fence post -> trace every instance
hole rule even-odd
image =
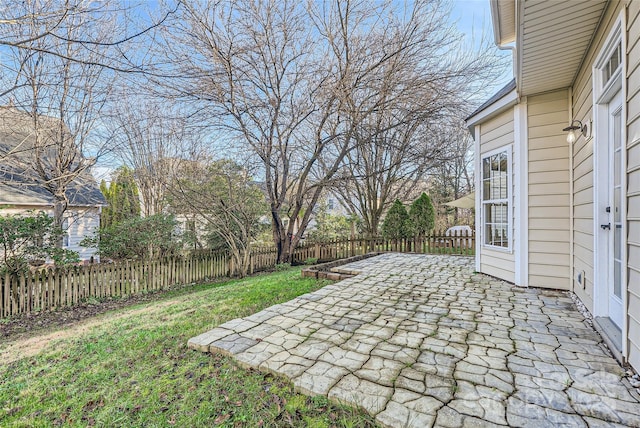
[[[25,280],[26,285],[27,297],[26,306],[27,314],[31,313],[32,308],[33,304],[33,300],[34,296],[33,293],[34,281],[35,283],[33,272],[29,271],[28,270]]]
[[[10,278],[8,274],[9,273],[5,273],[4,278],[0,280],[2,283],[2,287],[0,288],[2,304],[0,304],[0,316],[4,318],[9,315],[9,308],[10,310],[9,299]]]

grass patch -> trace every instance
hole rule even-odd
[[[79,330],[69,337],[52,343],[37,355],[0,366],[0,426],[30,427],[51,426],[172,426],[185,427],[214,426],[243,427],[300,426],[321,427],[344,426],[375,426],[372,418],[359,411],[330,403],[323,397],[308,397],[294,393],[292,385],[284,379],[252,370],[241,369],[229,358],[190,350],[185,346],[188,339],[231,319],[249,315],[269,306],[317,289],[327,283],[301,277],[299,269],[294,268],[270,274],[168,292],[156,301],[109,312],[91,319],[101,321],[89,329]]]

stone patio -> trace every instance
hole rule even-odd
[[[325,395],[333,400],[360,407],[372,414],[381,425],[392,427],[420,427],[513,426],[640,427],[640,396],[625,377],[625,372],[610,355],[598,334],[585,323],[570,297],[564,292],[524,289],[474,272],[473,259],[464,257],[396,254],[391,253],[349,264],[347,268],[360,274],[285,303],[273,306],[246,318],[233,320],[190,340],[189,347],[206,352],[219,352],[231,355],[241,364],[289,377],[298,391],[311,395]]]

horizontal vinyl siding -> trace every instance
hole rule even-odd
[[[578,272],[585,271],[585,289],[575,282],[573,290],[589,310],[593,313],[594,273],[594,219],[593,215],[594,203],[594,138],[585,139],[581,135],[573,145],[573,159],[574,191],[573,196],[574,234],[573,238],[574,268],[573,278],[577,278]],[[605,11],[603,18],[583,61],[583,65],[576,76],[573,88],[573,117],[585,123],[590,124],[594,116],[593,111],[593,92],[592,67],[619,13],[620,4],[612,2]]]
[[[529,249],[529,275],[528,282],[530,286],[560,289],[570,289],[569,277],[570,257],[569,237],[570,221],[569,149],[566,143],[566,133],[561,130],[566,126],[569,117],[568,104],[568,91],[563,90],[541,95],[528,97],[528,133],[529,137],[528,156]]]
[[[514,110],[510,109],[480,125],[480,147],[481,155],[506,146],[512,151],[514,139]],[[512,218],[511,243],[512,251],[495,250],[481,245],[480,256],[480,270],[484,273],[511,282],[515,282],[515,255],[513,250],[515,247],[513,226],[515,223]],[[515,156],[511,153],[511,174],[509,178],[511,189],[512,216],[515,211],[513,208],[514,196],[514,181],[513,176],[514,166],[513,164]]]
[[[574,224],[573,239],[574,267],[573,278],[577,278],[579,272],[584,272],[584,288],[578,283],[574,284],[573,290],[589,310],[593,313],[594,267],[594,254],[593,250],[594,242],[593,230],[594,224],[593,213],[594,193],[594,166],[593,147],[594,139],[585,139],[581,135],[573,145],[573,208]],[[593,117],[592,86],[591,66],[585,68],[586,72],[579,75],[573,90],[573,107],[574,115],[577,119],[588,123]],[[593,57],[588,61],[594,61]]]
[[[502,256],[502,253],[495,251],[488,250],[483,247],[481,255],[481,272],[491,276],[511,282],[515,282],[515,274],[512,261],[510,262]]]
[[[631,2],[627,14],[627,170],[628,174],[627,191],[627,235],[628,267],[627,271],[628,323],[628,359],[630,363],[636,370],[640,369],[640,2]]]
[[[509,144],[512,144],[514,140],[513,135],[514,128],[513,121],[513,109],[510,109],[505,112],[490,120],[482,124],[480,129],[481,135],[481,152],[486,153],[494,150]]]
[[[628,361],[635,369],[640,369],[640,2],[630,1],[626,14],[626,60],[627,64],[626,75],[627,165],[627,291]],[[574,145],[574,252],[575,271],[585,270],[587,281],[586,291],[576,287],[575,292],[586,305],[589,310],[593,310],[593,231],[594,227],[593,212],[593,140],[586,141],[581,137]],[[593,118],[592,67],[623,6],[623,2],[611,2],[608,6],[599,29],[585,58],[584,65],[578,74],[574,86],[574,98],[573,102],[574,116],[584,122]]]

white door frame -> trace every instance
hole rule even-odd
[[[608,254],[608,248],[613,242],[613,230],[602,230],[600,226],[609,222],[610,215],[604,211],[610,205],[609,192],[609,174],[604,175],[602,170],[609,171],[609,103],[617,96],[621,96],[621,109],[622,125],[621,129],[622,151],[622,171],[626,170],[626,82],[626,56],[624,14],[624,9],[618,17],[593,66],[593,109],[594,119],[593,123],[594,179],[593,229],[594,243],[594,271],[593,316],[609,317],[609,277],[613,270],[606,264],[601,262]],[[622,288],[622,318],[621,329],[622,337],[621,350],[624,358],[628,356],[627,345],[627,270],[626,180],[622,179],[622,183],[620,203],[623,241],[621,258],[623,265],[621,282]],[[602,69],[619,42],[622,46],[621,65],[608,81],[604,82]],[[622,175],[626,178],[626,172]]]

